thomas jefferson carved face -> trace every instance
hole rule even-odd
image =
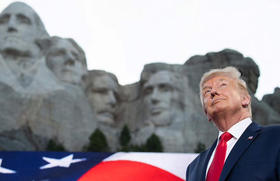
[[[30,7],[23,3],[19,2],[15,2],[10,5],[5,9],[4,9],[0,15],[0,49],[3,54],[10,54],[27,57],[36,57],[39,53],[39,48],[35,45],[35,40],[41,36],[42,36],[42,31],[45,27],[39,27],[38,23],[36,24],[35,16],[36,14],[34,10]],[[38,21],[39,16],[36,20]]]
[[[154,124],[159,126],[166,125],[170,124],[176,115],[174,115],[174,110],[179,109],[180,99],[178,85],[175,85],[178,81],[174,74],[168,71],[159,71],[150,77],[150,79],[144,84],[143,89],[144,99],[144,103],[148,111],[147,116],[148,114],[148,120],[151,120]]]
[[[49,48],[47,55],[47,60],[46,58],[47,65],[54,73],[59,80],[70,83],[75,84],[79,84],[81,81],[82,76],[86,74],[87,70],[86,65],[80,53],[74,45],[67,39],[57,38],[55,41],[54,45]]]
[[[116,81],[110,76],[108,74],[104,74],[104,75],[93,77],[91,82],[91,86],[89,88],[88,86],[87,95],[89,100],[97,117],[97,120],[104,123],[109,124],[113,124],[115,120],[116,112],[117,99],[118,89],[118,85]]]

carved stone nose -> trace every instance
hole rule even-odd
[[[11,16],[8,22],[8,25],[7,32],[17,32],[16,24],[14,16]]]

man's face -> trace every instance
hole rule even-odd
[[[204,83],[202,87],[202,92],[204,107],[206,113],[210,121],[211,119],[219,114],[235,113],[241,110],[244,98],[244,92],[242,92],[236,80],[233,79],[226,76],[218,75],[220,76],[215,76]]]
[[[76,84],[80,83],[82,76],[87,73],[85,72],[87,71],[86,66],[82,63],[80,59],[78,50],[67,40],[60,39],[55,46],[51,47],[47,56],[47,64],[49,67],[54,73],[58,79],[66,82]]]
[[[10,51],[10,50],[26,54],[37,55],[40,49],[35,45],[35,39],[38,38],[38,30],[35,24],[34,13],[35,13],[29,6],[25,6],[21,3],[14,3],[7,7],[0,15],[0,49],[3,51]]]
[[[176,106],[176,102],[178,105],[179,99],[179,94],[177,90],[174,85],[174,80],[175,78],[173,74],[167,71],[160,71],[152,76],[147,82],[144,86],[143,90],[144,96],[144,102],[147,107],[148,113],[148,119],[152,121],[155,125],[165,125],[169,124],[172,120],[172,114],[174,110],[174,109],[178,109],[178,106]]]
[[[109,76],[107,75],[102,75],[104,76],[99,76],[93,79],[93,87],[91,87],[88,93],[88,98],[93,107],[94,111],[96,114],[98,121],[109,124],[113,124],[115,120],[117,97],[118,92],[117,91],[118,86],[116,82]]]

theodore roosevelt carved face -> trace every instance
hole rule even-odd
[[[86,91],[87,96],[97,117],[97,121],[107,124],[114,124],[116,117],[116,108],[118,101],[118,83],[116,77],[112,74],[102,71],[90,71],[88,75],[89,76]]]

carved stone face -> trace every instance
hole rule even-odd
[[[144,99],[144,103],[148,112],[148,120],[151,120],[154,124],[159,126],[162,125],[169,125],[174,117],[174,110],[179,109],[177,105],[179,105],[180,100],[179,99],[179,93],[176,85],[174,84],[176,83],[174,74],[168,71],[159,71],[150,77],[150,78],[144,85],[143,89]]]
[[[113,124],[115,120],[117,97],[118,91],[117,93],[118,86],[116,81],[112,79],[109,75],[104,75],[96,77],[92,80],[92,87],[90,87],[87,94],[88,94],[88,98],[92,106],[94,111],[96,114],[98,121],[109,124]]]
[[[82,61],[79,56],[79,52],[68,40],[64,39],[59,39],[55,44],[54,46],[50,47],[50,48],[47,55],[47,64],[48,66],[54,73],[59,80],[75,84],[79,84],[83,75],[86,74],[87,70],[86,66],[82,63]]]
[[[35,44],[35,39],[38,38],[38,28],[35,24],[35,19],[34,15],[35,13],[33,9],[23,3],[15,2],[17,3],[13,3],[5,9],[3,11],[0,15],[0,48],[2,52],[7,53],[19,54],[23,56],[28,56],[33,57],[39,54],[39,48]]]

